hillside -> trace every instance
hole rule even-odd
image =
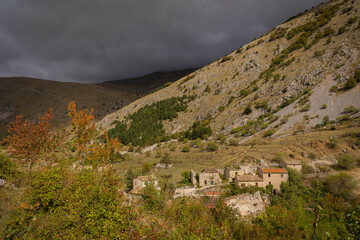
[[[156,89],[160,87],[160,88],[165,84],[174,82],[191,73],[195,71],[195,69],[186,69],[186,70],[166,72],[157,72],[153,73],[143,76],[134,78],[119,80],[109,81],[99,84],[100,85],[111,89],[115,89],[136,94],[140,96],[144,96],[148,94],[152,90]]]
[[[194,96],[194,100],[188,102],[187,110],[178,113],[178,117],[169,121],[163,121],[165,132],[169,134],[185,131],[196,121],[201,121],[209,120],[211,127],[215,134],[222,134],[229,135],[243,141],[257,135],[262,136],[265,131],[271,130],[268,135],[278,136],[290,134],[300,131],[306,131],[316,126],[320,128],[325,116],[325,121],[335,121],[338,117],[345,116],[344,109],[349,106],[360,107],[360,85],[348,87],[346,81],[353,81],[353,77],[360,64],[359,48],[360,30],[358,11],[360,7],[360,1],[333,1],[321,5],[275,28],[268,33],[210,64],[183,78],[163,89],[140,99],[120,110],[105,117],[98,124],[106,129],[110,128],[114,120],[121,120],[145,106],[154,102],[183,95]]]
[[[54,125],[58,125],[61,123],[68,123],[69,119],[67,115],[67,106],[69,102],[74,101],[83,108],[94,108],[94,112],[95,119],[100,119],[110,113],[123,107],[138,98],[135,94],[117,90],[112,90],[93,84],[70,83],[66,82],[58,82],[46,80],[29,78],[1,78],[0,81],[0,138],[6,133],[6,128],[8,123],[16,118],[14,117],[21,114],[27,119],[36,120],[38,113],[44,114],[49,108],[53,108],[55,113],[54,120]]]
[[[15,119],[15,116],[22,114],[26,119],[35,120],[38,113],[44,113],[51,107],[55,110],[54,124],[57,125],[61,123],[69,124],[69,119],[66,113],[66,107],[70,101],[74,101],[82,108],[94,108],[95,120],[99,120],[108,114],[120,109],[139,98],[148,94],[151,90],[160,88],[166,83],[176,81],[194,70],[190,69],[188,70],[169,72],[159,72],[131,79],[113,81],[96,84],[87,84],[64,82],[59,82],[47,80],[21,77],[0,78],[0,92],[1,96],[0,103],[0,139],[6,132],[7,124]]]

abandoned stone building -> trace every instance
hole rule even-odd
[[[242,187],[249,186],[254,186],[265,187],[270,184],[273,185],[274,189],[279,190],[280,190],[280,186],[282,182],[286,182],[288,179],[288,174],[285,168],[268,169],[262,168],[258,168],[258,171],[259,175],[238,175],[235,179],[235,184],[236,184]]]
[[[232,182],[236,180],[235,179],[237,175],[241,175],[241,170],[240,168],[234,169],[236,168],[232,168],[226,167],[224,170],[224,177],[230,181],[228,182]]]
[[[158,187],[158,181],[155,175],[152,174],[148,176],[138,176],[137,178],[133,179],[133,189],[128,193],[133,194],[139,194],[141,189],[145,188],[146,185],[150,183],[153,183],[155,187]]]
[[[199,174],[199,178],[197,183],[197,181],[195,173],[191,169],[191,180],[194,185],[197,185],[198,182],[200,186],[204,186],[215,185],[221,183],[222,183],[218,170],[214,168],[209,168],[207,169],[203,169]]]
[[[290,160],[287,160],[283,161],[281,165],[282,165],[283,168],[291,168],[296,170],[300,172],[302,171],[302,165],[300,160],[288,159]]]

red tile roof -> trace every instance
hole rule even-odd
[[[261,169],[263,173],[287,173],[286,169],[282,168],[278,168],[274,169]]]

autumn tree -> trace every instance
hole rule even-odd
[[[51,129],[50,121],[53,116],[53,110],[49,108],[49,111],[45,114],[43,116],[39,115],[37,123],[26,121],[28,120],[23,121],[23,115],[17,116],[15,121],[9,124],[8,129],[9,135],[3,141],[8,144],[8,148],[9,152],[26,161],[29,165],[29,175],[31,179],[31,173],[34,163],[47,153],[49,153],[49,150],[54,147],[55,134],[50,133]]]
[[[113,139],[109,139],[107,133],[105,133],[105,142],[102,144],[96,143],[91,145],[86,151],[87,154],[85,158],[95,166],[99,165],[99,164],[114,160],[116,156],[115,156],[118,151],[120,151],[121,147],[121,143],[119,142],[117,138]]]
[[[84,165],[84,160],[82,156],[82,152],[83,152],[86,145],[90,140],[96,129],[95,125],[92,121],[94,120],[94,116],[92,115],[93,111],[93,109],[89,110],[88,109],[84,109],[78,112],[77,111],[75,102],[70,102],[67,108],[69,112],[67,116],[72,117],[72,133],[74,134],[76,147],[77,147],[77,156],[80,160],[80,156],[82,161],[82,165]]]

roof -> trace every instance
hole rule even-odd
[[[213,168],[206,168],[208,169],[203,169],[202,172],[209,173],[218,173],[217,169]]]
[[[152,174],[153,175],[145,176],[138,176],[137,178],[144,182],[150,181],[157,180],[156,176]]]
[[[261,169],[263,173],[287,173],[286,169],[282,168],[278,168],[274,169]]]
[[[139,194],[141,189],[135,188],[134,188],[128,193],[131,194],[138,195]]]
[[[257,175],[241,175],[237,176],[238,181],[241,182],[262,182],[263,180],[262,178]]]
[[[285,160],[284,162],[289,165],[301,165],[301,161],[299,160],[289,159],[291,160]]]

